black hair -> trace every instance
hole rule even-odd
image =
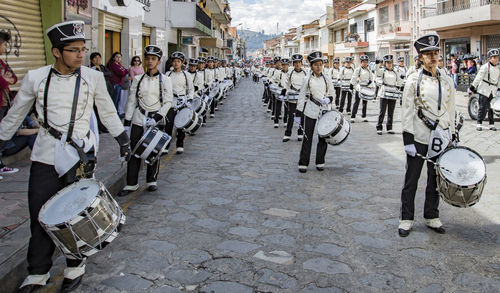
[[[131,58],[131,62],[130,66],[134,66],[134,60],[137,59],[139,60],[139,65],[143,64],[142,63],[140,56],[134,56]]]
[[[0,31],[0,43],[5,42],[6,42],[10,41],[11,37],[11,35],[9,31]]]
[[[93,59],[98,56],[102,58],[101,54],[98,52],[92,52],[90,55],[90,64],[91,66],[95,66],[92,62]]]
[[[119,52],[114,52],[111,56],[106,65],[108,68],[110,64],[114,62],[113,61],[116,55],[123,55]]]

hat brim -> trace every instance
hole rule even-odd
[[[440,49],[440,47],[435,46],[431,46],[429,47],[428,47],[420,49],[420,52],[435,51],[439,51]]]
[[[312,64],[319,61],[323,62],[323,59],[321,58],[316,58],[308,61],[310,62],[308,63]]]

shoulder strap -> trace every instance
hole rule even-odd
[[[141,84],[143,79],[146,74],[145,72],[141,77],[136,88],[136,99],[139,99],[138,90],[139,92],[140,86]]]

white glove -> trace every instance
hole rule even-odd
[[[321,104],[325,105],[330,103],[330,99],[326,97],[321,99]]]
[[[458,145],[458,142],[454,140],[452,142],[452,146],[455,147],[459,146]]]
[[[294,117],[294,121],[298,124],[300,125],[301,123],[301,117]]]
[[[146,122],[146,126],[148,127],[157,125],[156,124],[156,121],[152,118],[147,118]]]
[[[130,131],[131,127],[129,126],[125,126],[124,128],[126,133],[130,136]]]
[[[411,144],[403,146],[405,147],[405,151],[409,156],[414,157],[416,156],[417,152],[416,148],[414,144]]]
[[[284,98],[285,99],[283,95],[280,95],[279,98],[282,102],[284,102]]]

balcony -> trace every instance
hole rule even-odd
[[[212,22],[210,17],[194,2],[179,2],[175,1],[171,3],[171,22],[173,28],[181,28],[186,35],[205,36],[210,36],[212,33]]]
[[[227,24],[231,22],[231,18],[229,9],[229,5],[226,1],[222,0],[207,0],[207,4],[206,8],[211,12],[213,18],[218,22],[222,24]]]
[[[411,41],[410,25],[408,21],[403,21],[399,22],[380,24],[378,25],[377,36],[377,41],[384,42],[398,42]]]
[[[369,42],[352,41],[344,43],[344,46],[350,48],[364,48],[369,46]]]
[[[427,30],[458,29],[456,28],[472,27],[480,25],[497,24],[500,19],[500,0],[464,0],[454,4],[450,1],[442,3],[435,3],[424,7],[421,22],[421,29]]]

